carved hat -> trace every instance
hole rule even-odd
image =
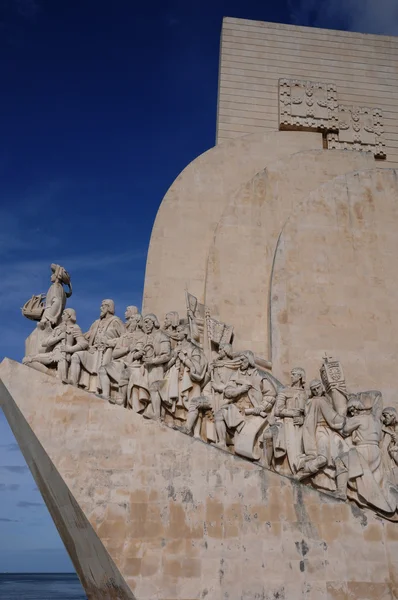
[[[60,280],[60,282],[68,286],[69,288],[69,292],[66,292],[67,299],[68,298],[72,295],[72,291],[71,280],[69,273],[60,265],[53,263],[51,265],[51,269],[53,273],[54,273],[56,278]]]
[[[152,320],[153,323],[155,328],[158,329],[160,328],[160,324],[155,314],[151,313],[149,313],[145,315],[143,320],[148,319],[148,318]]]

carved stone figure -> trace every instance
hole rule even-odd
[[[32,320],[40,321],[40,328],[44,329],[47,325],[54,327],[59,324],[63,311],[65,307],[67,298],[71,297],[72,293],[72,289],[70,276],[66,270],[61,266],[56,264],[51,264],[51,285],[45,297],[41,295],[33,296],[24,306],[22,310],[23,315]],[[69,290],[66,292],[63,286],[68,286]]]
[[[178,312],[174,311],[169,311],[165,316],[163,328],[163,332],[170,338],[172,350],[176,347],[177,343],[183,339],[182,331],[178,331],[180,324],[180,320]]]
[[[214,393],[214,411],[216,412],[220,409],[224,402],[224,390],[232,375],[239,367],[241,363],[241,358],[236,359],[234,356],[231,344],[225,344],[220,346],[218,354],[216,358],[209,366],[211,381],[211,386]]]
[[[128,403],[136,412],[143,412],[150,401],[155,419],[161,419],[161,390],[164,379],[166,366],[171,358],[171,345],[170,338],[160,329],[160,325],[157,317],[153,314],[148,314],[144,316],[142,327],[144,335],[140,344],[140,349],[142,346],[142,357],[140,358],[136,355],[138,362],[131,366],[131,373],[128,388]]]
[[[330,491],[336,491],[336,478],[335,459],[348,449],[343,437],[338,432],[342,431],[346,419],[334,409],[332,399],[326,395],[320,380],[316,379],[310,382],[310,396],[306,404],[303,428],[303,440],[304,456],[299,458],[296,477],[300,479],[311,477],[311,482],[315,487]]]
[[[76,352],[84,350],[88,347],[88,343],[82,333],[81,329],[76,323],[76,313],[74,309],[68,308],[63,311],[61,324],[56,327],[51,332],[44,340],[42,346],[45,352],[43,352],[23,358],[23,363],[28,365],[37,370],[46,372],[48,368],[52,367],[57,369],[58,376],[64,383],[68,383],[68,371],[71,359],[71,355]]]
[[[343,429],[343,434],[347,436],[351,435],[353,447],[339,457],[336,461],[337,472],[338,496],[344,499],[348,496],[362,506],[370,505],[382,513],[394,513],[397,507],[396,501],[386,474],[383,468],[380,446],[382,435],[381,413],[382,409],[382,397],[380,391],[370,391],[350,395],[347,407],[347,419]]]
[[[177,328],[177,332],[181,339],[179,341],[168,364],[169,376],[167,399],[167,403],[174,413],[174,406],[189,408],[190,399],[196,396],[200,396],[203,387],[207,369],[207,360],[203,351],[197,344],[188,339],[189,330],[185,325],[181,325]]]
[[[275,402],[275,390],[264,374],[257,369],[255,365],[254,354],[250,351],[244,351],[239,355],[240,366],[231,376],[224,390],[225,403],[215,414],[215,424],[218,441],[217,445],[222,448],[227,449],[227,432],[233,434],[241,432],[245,424],[247,415],[260,416],[264,419],[271,410]]]
[[[187,434],[192,435],[198,422],[199,416],[213,410],[213,407],[211,401],[208,397],[203,395],[191,398],[189,405],[187,418],[185,426],[181,429]]]
[[[304,411],[307,398],[307,393],[304,387],[305,383],[305,370],[299,367],[291,369],[291,385],[280,390],[277,396],[275,407],[275,423],[276,433],[274,437],[274,458],[276,470],[284,474],[295,474],[297,469],[298,459],[303,452],[302,437],[302,427],[304,420]]]
[[[385,407],[382,412],[382,441],[381,446],[382,458],[385,470],[388,474],[389,472],[391,483],[398,487],[398,415],[397,410],[393,407]]]
[[[87,350],[77,352],[73,354],[70,371],[70,379],[72,384],[86,388],[90,387],[89,375],[98,375],[101,366],[105,365],[111,361],[113,349],[116,345],[118,339],[126,331],[123,323],[115,314],[115,308],[113,300],[107,299],[102,301],[100,311],[100,318],[94,322],[85,336],[88,341],[89,345]],[[96,388],[101,391],[99,378],[97,378],[96,384]]]
[[[111,383],[116,384],[118,389],[118,393],[115,399],[115,403],[121,405],[126,406],[127,402],[127,389],[129,380],[131,373],[131,364],[138,359],[142,358],[143,354],[143,341],[144,335],[141,327],[142,317],[136,306],[128,306],[125,311],[126,327],[126,332],[121,335],[117,340],[112,353],[112,360],[108,363],[100,367],[99,374],[100,385],[102,392],[101,397],[112,402],[111,395]]]

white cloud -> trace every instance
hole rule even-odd
[[[349,30],[354,31],[387,35],[398,35],[398,0],[291,0],[290,5],[292,19],[297,24],[324,27],[343,27]]]

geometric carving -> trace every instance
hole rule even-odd
[[[327,134],[328,149],[346,149],[373,152],[376,157],[381,158],[386,157],[383,133],[382,111],[378,108],[360,107],[349,105],[338,105],[338,132]]]
[[[334,84],[299,80],[279,79],[279,125],[280,129],[310,129],[332,131],[337,129],[338,122],[337,105],[337,89]]]

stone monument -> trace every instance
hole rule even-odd
[[[123,323],[111,298],[102,302],[99,316],[85,334],[77,324],[76,312],[65,303],[71,294],[71,277],[60,265],[52,265],[52,284],[45,299],[36,295],[24,306],[23,314],[40,322],[28,341],[23,365],[5,359],[0,368],[0,399],[4,411],[90,599],[228,600],[276,599],[293,600],[392,599],[398,597],[398,414],[396,374],[398,351],[396,260],[398,253],[398,153],[396,109],[390,103],[398,93],[398,39],[231,19],[223,20],[217,136],[219,144],[189,165],[171,187],[159,208],[148,253],[143,309],[127,306]]]

